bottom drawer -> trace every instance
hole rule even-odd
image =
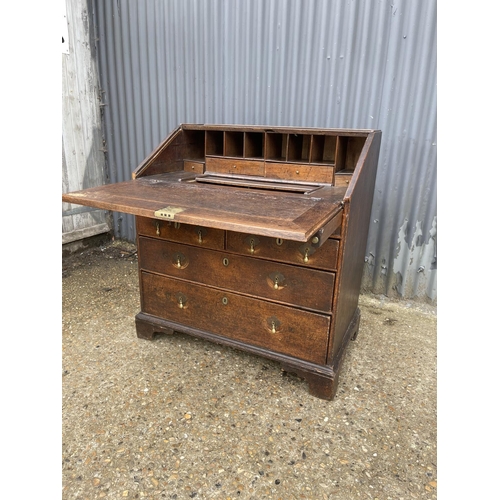
[[[320,364],[325,364],[330,321],[330,316],[317,314],[248,297],[145,272],[141,272],[142,311],[146,313],[181,324],[244,342],[249,344]]]

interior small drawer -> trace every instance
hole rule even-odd
[[[233,174],[257,176],[264,176],[265,172],[265,166],[264,161],[258,160],[246,160],[234,158],[206,157],[206,171],[227,174]]]
[[[143,312],[180,324],[212,333],[315,363],[321,364],[325,363],[330,322],[330,317],[281,305],[212,288],[141,271],[141,283],[143,294]]]
[[[306,267],[334,271],[337,269],[337,265],[339,245],[339,241],[335,239],[329,239],[319,248],[315,248],[311,242],[303,243],[294,241],[235,232],[227,232],[227,244],[226,248],[228,251],[259,258],[276,260],[281,262],[300,265]]]
[[[352,174],[348,174],[336,173],[334,179],[334,185],[336,186],[340,186],[347,187],[349,184],[352,178]]]
[[[204,173],[205,167],[205,163],[204,161],[194,160],[184,160],[184,170],[188,172],[197,173]]]
[[[217,229],[178,223],[172,221],[155,219],[136,216],[136,228],[137,234],[167,240],[174,241],[207,248],[220,249],[224,249],[224,231]]]
[[[306,164],[296,164],[278,163],[266,162],[265,169],[265,173],[266,177],[275,179],[292,180],[307,182],[333,183],[334,167],[332,166],[322,166]]]
[[[166,241],[139,237],[139,265],[141,269],[257,297],[322,312],[329,313],[332,309],[335,273],[300,267],[212,250],[193,247]]]

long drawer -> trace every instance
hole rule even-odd
[[[330,322],[330,317],[220,290],[142,271],[141,276],[143,312],[183,325],[202,330],[319,364],[325,363]]]
[[[327,272],[258,259],[149,238],[139,237],[139,264],[141,269],[253,296],[327,313],[332,309],[335,274]]]
[[[316,249],[311,243],[303,243],[294,241],[234,232],[228,232],[226,249],[229,251],[260,258],[270,259],[292,264],[296,264],[310,268],[314,268],[335,271],[337,267],[339,240],[329,238],[321,247]]]

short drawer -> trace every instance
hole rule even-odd
[[[203,161],[191,160],[184,160],[184,170],[189,172],[196,173],[203,173],[205,169],[205,164]]]
[[[142,302],[143,312],[167,320],[284,354],[320,364],[325,363],[330,322],[330,317],[232,293],[167,277],[141,272]]]
[[[136,217],[136,229],[138,235],[150,236],[161,239],[174,241],[207,248],[220,249],[224,249],[224,231],[217,229],[185,224],[181,224],[166,220],[152,219],[144,217]]]
[[[352,174],[340,174],[336,173],[334,179],[334,185],[336,186],[340,186],[347,187],[349,184],[352,178]]]
[[[331,312],[332,308],[335,274],[323,271],[305,268],[212,250],[199,248],[155,239],[139,237],[139,265],[141,269],[232,291],[256,297],[327,313]]]
[[[320,248],[316,249],[309,243],[304,243],[288,240],[253,235],[235,232],[227,232],[227,245],[226,249],[231,252],[236,252],[243,255],[249,255],[257,258],[270,259],[286,263],[295,264],[307,267],[332,271],[336,270],[338,257],[339,241],[334,239],[328,239]]]
[[[206,157],[206,171],[227,174],[252,175],[253,176],[264,176],[265,170],[265,166],[264,161],[258,160],[246,160],[235,158]]]

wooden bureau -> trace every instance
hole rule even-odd
[[[340,367],[349,341],[356,336],[360,319],[358,301],[381,137],[381,131],[365,130],[183,124],[170,134],[135,170],[130,181],[64,194],[63,201],[136,215],[141,310],[136,317],[137,337],[152,340],[156,333],[182,332],[253,353],[279,362],[285,370],[306,379],[312,395],[331,400],[336,392]]]

